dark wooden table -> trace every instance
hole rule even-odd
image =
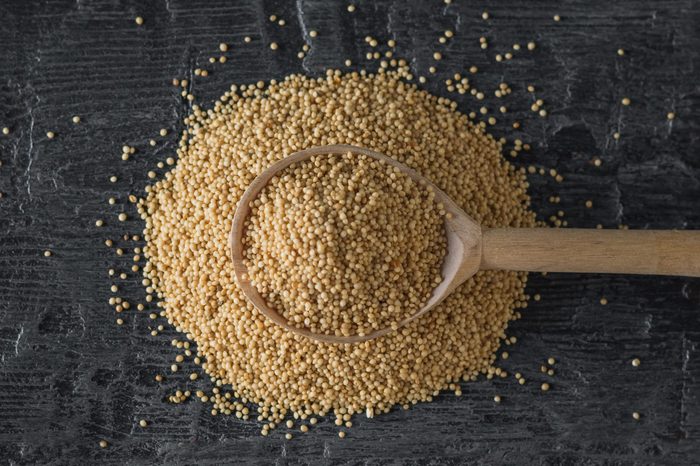
[[[555,167],[566,179],[560,183],[548,175],[530,175],[533,204],[543,221],[561,210],[570,227],[700,228],[700,72],[700,3],[692,0],[650,1],[455,1],[447,7],[442,0],[358,2],[355,14],[345,11],[350,0],[248,1],[169,0],[149,2],[106,0],[48,1],[3,0],[0,4],[0,127],[9,126],[11,133],[0,137],[0,438],[0,461],[9,464],[501,464],[699,464],[700,456],[700,283],[697,279],[619,276],[531,275],[530,293],[542,295],[509,330],[520,339],[503,366],[528,378],[525,387],[511,379],[463,384],[464,396],[440,395],[435,402],[369,419],[358,417],[345,440],[328,420],[287,442],[281,429],[264,439],[257,423],[211,415],[199,400],[172,406],[165,400],[176,388],[207,389],[206,381],[189,382],[183,373],[157,385],[153,374],[166,371],[176,354],[169,341],[178,335],[170,328],[151,338],[148,313],[124,312],[125,325],[118,327],[110,305],[108,268],[124,269],[131,259],[117,257],[102,244],[105,238],[143,229],[125,197],[143,193],[147,170],[174,153],[188,104],[169,83],[175,77],[192,79],[195,67],[210,70],[208,78],[194,77],[193,90],[202,104],[210,104],[233,83],[253,82],[299,72],[318,75],[327,67],[342,67],[346,58],[367,67],[365,36],[397,40],[397,55],[407,57],[415,74],[428,76],[434,50],[445,56],[425,89],[455,98],[463,112],[475,111],[484,103],[446,91],[443,81],[475,64],[481,71],[471,80],[490,92],[484,102],[492,108],[500,104],[491,92],[503,80],[510,84],[509,111],[492,132],[532,144],[533,150],[512,160],[517,166]],[[494,56],[534,39],[536,51],[520,51],[513,60],[496,63]],[[525,90],[532,83],[550,114],[542,119],[528,109],[535,98]],[[138,276],[131,276],[123,286],[134,301],[144,298]],[[227,64],[209,65],[221,42],[232,44]],[[558,359],[554,378],[541,375],[538,368],[549,355]],[[137,152],[127,163],[119,160],[123,144],[135,145]],[[445,29],[455,30],[455,37],[443,46],[437,40]],[[305,61],[295,57],[306,41],[313,45]],[[124,209],[135,219],[121,224],[115,217]],[[287,21],[283,28],[267,20],[272,13]],[[488,36],[490,48],[481,51],[478,38]],[[549,380],[553,389],[543,394],[539,386]],[[101,230],[93,225],[98,217],[108,222]],[[276,53],[267,46],[273,39],[281,45]],[[509,127],[516,119],[523,123],[519,132]],[[625,95],[633,102],[628,108],[619,104]],[[137,425],[142,417],[151,423],[145,430]],[[165,138],[157,135],[161,127],[171,131]],[[98,440],[107,439],[109,447],[101,450]],[[484,8],[492,19],[481,20]]]

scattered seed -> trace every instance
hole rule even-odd
[[[141,17],[139,16],[135,18],[135,23],[140,26],[143,25],[144,21],[145,20]]]
[[[631,363],[634,367],[638,367],[641,363],[640,359],[636,358],[632,360]]]
[[[544,391],[548,391],[550,389],[550,385],[546,382],[541,384],[541,390]]]

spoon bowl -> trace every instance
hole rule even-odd
[[[234,216],[229,242],[237,282],[244,293],[260,312],[277,324],[293,332],[328,343],[357,343],[382,336],[392,332],[391,328],[380,329],[364,335],[342,336],[313,333],[307,329],[294,326],[269,305],[251,282],[244,260],[243,238],[246,218],[250,213],[250,204],[273,177],[296,162],[307,160],[316,155],[335,154],[341,155],[349,152],[365,155],[385,162],[399,169],[415,181],[431,188],[435,194],[435,201],[443,204],[446,212],[445,221],[445,231],[447,243],[447,253],[441,268],[442,281],[433,291],[430,298],[419,311],[399,322],[399,327],[404,326],[435,307],[443,300],[458,286],[478,271],[481,260],[481,226],[470,217],[445,193],[414,170],[383,154],[366,149],[349,145],[331,145],[311,148],[294,153],[270,166],[259,175],[248,187],[241,198]]]

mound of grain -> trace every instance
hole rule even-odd
[[[399,322],[415,314],[428,300],[433,290],[442,280],[440,270],[445,253],[444,210],[434,200],[435,194],[386,162],[365,155],[348,153],[319,155],[292,165],[270,180],[252,203],[243,239],[246,266],[251,279],[264,299],[293,326],[308,329],[317,334],[329,334],[341,336],[362,335],[387,327],[398,328]]]
[[[494,271],[479,272],[436,308],[409,325],[379,339],[354,345],[331,345],[312,341],[279,328],[249,304],[235,283],[227,242],[236,205],[246,187],[267,165],[291,153],[314,145],[347,144],[365,147],[398,159],[434,182],[485,227],[507,226],[518,227],[534,226],[534,216],[528,209],[525,176],[503,160],[499,143],[476,127],[447,100],[433,96],[399,79],[407,72],[373,74],[329,72],[326,77],[314,79],[294,75],[263,88],[255,85],[232,87],[210,111],[195,107],[179,151],[177,167],[147,190],[147,198],[140,203],[147,243],[145,273],[162,299],[162,306],[170,322],[198,343],[198,351],[206,360],[202,367],[222,384],[231,384],[240,400],[260,403],[260,416],[277,422],[291,410],[298,413],[343,413],[388,411],[393,405],[429,400],[440,391],[493,369],[494,355],[517,308],[525,306],[525,273]],[[221,397],[215,407],[238,412],[248,409],[241,402]]]

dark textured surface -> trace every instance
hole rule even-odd
[[[122,328],[109,305],[109,267],[126,270],[130,254],[118,259],[102,242],[143,228],[135,219],[122,224],[115,217],[123,210],[135,215],[125,196],[143,193],[146,171],[175,151],[180,122],[189,108],[168,81],[200,67],[211,70],[210,77],[194,79],[193,92],[206,104],[232,84],[281,77],[291,72],[321,73],[326,66],[341,66],[346,57],[365,65],[365,35],[398,41],[397,54],[409,58],[415,75],[428,75],[433,50],[443,50],[444,58],[425,88],[448,96],[443,80],[475,63],[481,70],[471,81],[487,92],[486,106],[498,108],[492,91],[503,78],[514,91],[506,100],[510,110],[493,131],[533,144],[533,151],[514,160],[519,166],[556,167],[566,180],[559,184],[550,176],[531,175],[533,203],[545,221],[561,208],[571,227],[700,228],[700,166],[699,3],[695,1],[457,1],[446,7],[442,0],[371,2],[360,0],[355,14],[346,12],[347,1],[301,0],[295,2],[166,0],[157,2],[4,0],[0,2],[0,126],[10,126],[12,134],[0,137],[0,426],[0,462],[11,464],[220,464],[225,463],[340,464],[699,464],[700,456],[700,281],[680,278],[553,275],[531,277],[530,292],[543,295],[510,330],[520,339],[503,367],[523,373],[529,383],[522,387],[510,379],[464,384],[464,396],[440,395],[436,401],[368,420],[359,417],[344,441],[330,421],[285,442],[282,428],[263,439],[256,423],[211,416],[199,400],[173,407],[164,400],[177,388],[207,388],[205,381],[189,382],[182,373],[157,386],[153,374],[165,371],[174,358],[173,329],[151,338],[148,313],[124,312]],[[550,355],[558,359],[550,393],[541,393],[539,365]],[[543,120],[528,109],[534,98],[524,88],[533,83],[551,115]],[[516,53],[512,61],[496,63],[494,55],[534,39],[538,49]],[[144,299],[137,276],[131,276],[122,286],[132,303]],[[232,43],[227,64],[209,65],[221,41]],[[463,111],[477,110],[484,103],[454,94]],[[127,163],[119,160],[123,143],[137,146],[138,153]],[[457,33],[447,45],[437,44],[441,32],[449,28]],[[295,56],[306,41],[313,46],[304,62]],[[271,13],[287,20],[283,29],[267,20]],[[524,124],[518,133],[507,127],[516,117]],[[479,49],[479,36],[489,36],[490,49]],[[266,46],[273,39],[282,45],[276,53]],[[619,106],[623,95],[633,99],[630,107]],[[172,130],[166,138],[156,135],[162,126]],[[97,217],[107,220],[103,229],[93,227]],[[479,16],[485,7],[492,13],[489,22]],[[562,197],[558,206],[547,201],[552,194]],[[141,418],[150,420],[147,430],[137,426]],[[141,28],[133,23],[138,14],[146,20]],[[106,450],[97,446],[103,437],[111,444]],[[633,410],[643,414],[640,423],[631,418]],[[604,162],[597,168],[590,162],[597,155]],[[643,362],[637,369],[629,361],[636,356]],[[320,32],[315,41],[307,35],[312,28]],[[677,113],[673,123],[666,120],[668,110]],[[615,54],[619,46],[628,50],[624,58]],[[82,116],[79,126],[70,122],[72,115]],[[500,405],[492,402],[495,393],[504,397]],[[116,206],[106,204],[111,195],[119,199]],[[585,199],[593,199],[593,209],[584,208]]]

